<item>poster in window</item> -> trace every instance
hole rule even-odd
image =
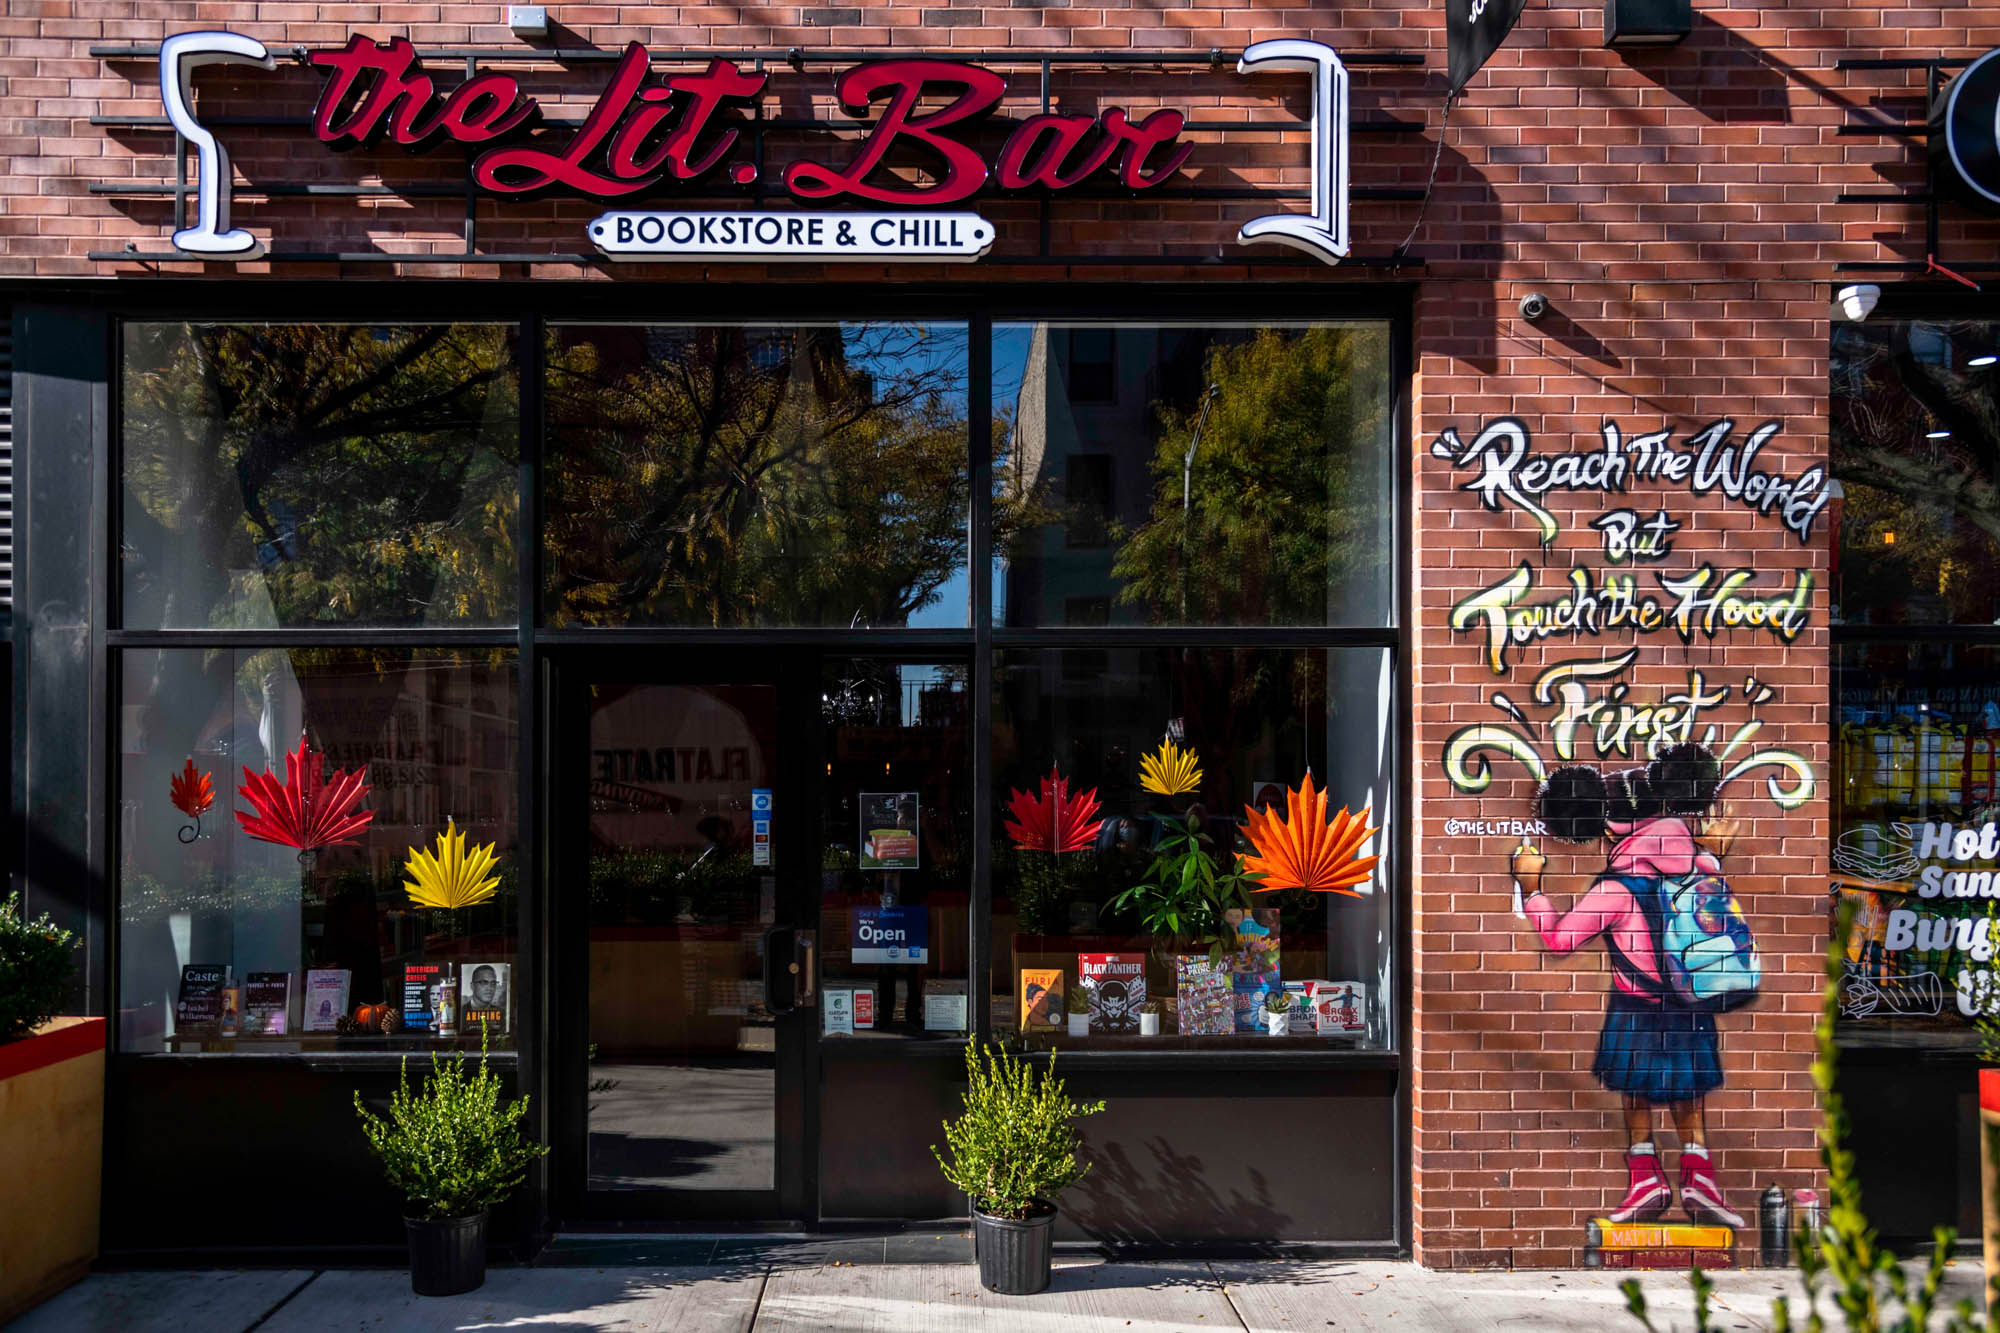
[[[929,961],[928,938],[929,908],[921,905],[856,907],[852,914],[851,958],[855,964],[900,965],[922,964]]]
[[[461,964],[459,1028],[465,1033],[479,1033],[482,1029],[493,1034],[509,1032],[511,964],[505,963],[481,962]]]
[[[859,867],[864,870],[914,870],[919,868],[919,794],[915,792],[863,792],[859,794],[860,816],[860,846]]]

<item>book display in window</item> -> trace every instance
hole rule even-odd
[[[435,1025],[433,986],[441,979],[442,966],[438,964],[410,964],[405,966],[402,993],[402,1017],[404,1030],[412,1032],[429,1032]]]
[[[1020,999],[1020,1028],[1025,1032],[1060,1032],[1065,1025],[1064,974],[1060,968],[1023,968],[1019,975]]]
[[[312,969],[307,972],[302,1010],[302,1031],[309,1033],[332,1033],[338,1031],[347,1011],[352,973],[346,969]]]
[[[175,1011],[176,1030],[184,1035],[199,1030],[211,1032],[219,1028],[223,1013],[223,992],[229,983],[230,969],[227,965],[203,964],[188,964],[183,967]]]
[[[1206,955],[1181,955],[1176,958],[1177,1005],[1178,1029],[1181,1035],[1223,1035],[1235,1032],[1235,1003],[1231,975],[1226,962],[1214,962]]]
[[[1235,948],[1223,955],[1230,970],[1234,997],[1235,1030],[1241,1032],[1262,1032],[1265,1028],[1265,1004],[1270,994],[1283,988],[1280,974],[1279,913],[1274,909],[1258,909],[1248,912],[1231,909],[1225,917],[1235,934]]]
[[[251,972],[246,975],[242,986],[240,1031],[243,1036],[282,1036],[288,1033],[291,992],[291,974],[287,972]]]
[[[511,963],[482,962],[461,965],[460,974],[458,1027],[461,1032],[477,1035],[482,1029],[491,1034],[508,1033],[511,1008]]]
[[[1316,1033],[1321,1036],[1361,1038],[1366,1036],[1368,1024],[1367,1003],[1367,987],[1363,982],[1316,982],[1311,1003]]]
[[[1079,983],[1089,999],[1089,1030],[1092,1035],[1137,1035],[1139,1006],[1145,1002],[1145,955],[1137,953],[1078,954]]]

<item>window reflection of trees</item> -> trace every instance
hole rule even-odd
[[[128,626],[271,626],[323,623],[457,625],[512,624],[517,600],[514,566],[518,408],[512,328],[500,326],[156,325],[128,325],[124,351],[122,461],[125,494],[122,568]]]
[[[901,626],[919,613],[963,597],[968,498],[967,335],[964,327],[883,323],[791,328],[560,327],[547,335],[546,561],[545,610],[551,625],[661,623],[711,627],[746,625]]]
[[[1017,391],[1003,384],[995,434],[1011,444],[1006,466],[996,469],[996,509],[1018,525],[1007,555],[1006,624],[1073,624],[1089,596],[1104,598],[1113,622],[1164,625],[1323,625],[1383,623],[1391,601],[1389,469],[1391,409],[1386,326],[1118,329],[1121,348],[1148,361],[1124,386],[1133,401],[1109,410],[1076,406],[1072,340],[1039,327],[1015,331]],[[1128,470],[1145,481],[1094,483]]]
[[[1972,367],[1970,359],[1996,350],[1994,325],[1889,322],[1833,326],[1831,447],[1834,476],[1842,485],[1838,605],[1840,616],[1850,623],[1994,623],[2000,616],[2000,411],[1994,388],[1997,368]]]

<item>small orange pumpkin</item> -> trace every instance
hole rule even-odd
[[[371,1032],[379,1030],[383,1019],[390,1007],[385,1003],[364,1004],[357,1007],[354,1020],[358,1029]]]

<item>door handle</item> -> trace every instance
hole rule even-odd
[[[798,970],[796,955],[798,933],[794,927],[776,926],[766,931],[762,938],[764,996],[766,1010],[774,1015],[792,1012],[797,1008],[796,974]]]
[[[793,957],[790,966],[793,979],[793,1007],[798,1008],[816,1008],[816,930],[800,929],[794,932]]]

